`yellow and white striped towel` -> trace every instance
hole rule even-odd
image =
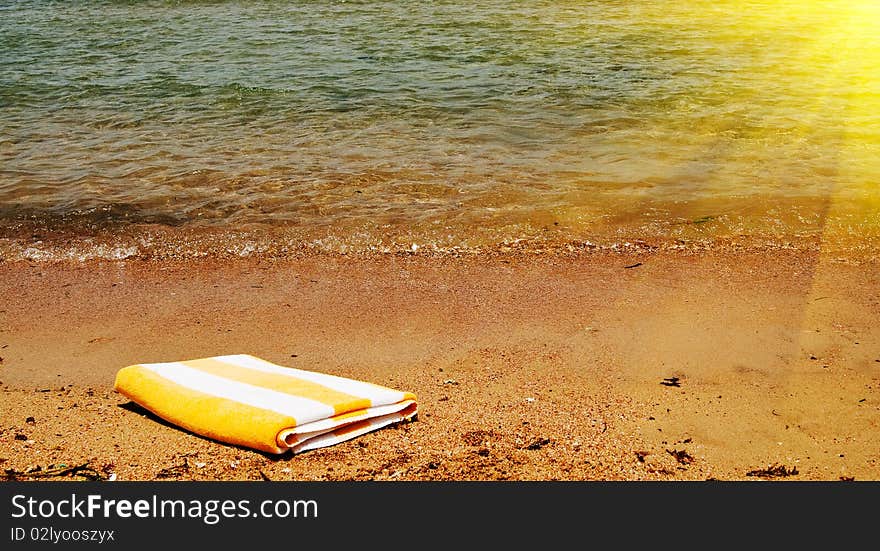
[[[417,410],[416,395],[373,384],[331,375],[283,367],[249,355],[230,355],[186,361],[134,365],[123,368],[116,375],[115,390],[169,422],[206,437],[271,453],[300,452],[336,444],[388,425],[416,417]]]

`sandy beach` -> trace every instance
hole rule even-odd
[[[876,257],[837,257],[805,249],[771,251],[636,251],[544,255],[515,253],[462,258],[396,255],[365,257],[318,255],[272,261],[264,259],[160,261],[0,262],[0,465],[8,478],[27,480],[81,479],[86,476],[127,480],[724,480],[880,480],[880,278]],[[279,364],[365,380],[418,394],[419,419],[328,448],[297,455],[273,456],[211,441],[167,424],[113,391],[115,372],[126,365],[246,352]]]

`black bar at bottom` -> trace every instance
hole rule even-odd
[[[237,546],[320,545],[328,550],[350,545],[385,548],[421,544],[455,545],[457,549],[475,549],[481,544],[516,545],[580,542],[637,543],[681,543],[697,536],[713,538],[714,543],[751,540],[757,533],[784,535],[790,545],[798,537],[815,543],[814,535],[833,534],[837,544],[873,532],[880,484],[873,482],[824,483],[796,482],[700,483],[636,482],[275,482],[8,482],[0,484],[3,548],[10,549],[51,546],[142,548],[146,545],[198,546],[221,545],[223,549]]]

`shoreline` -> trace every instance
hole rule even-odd
[[[790,480],[880,479],[877,414],[880,400],[880,263],[870,249],[842,256],[821,247],[762,250],[665,250],[645,248],[577,254],[528,254],[512,250],[504,254],[459,257],[397,254],[364,257],[316,255],[279,259],[264,258],[50,262],[0,261],[0,397],[0,437],[4,450],[0,467],[16,473],[83,464],[117,480],[183,479],[188,480],[758,480],[747,473],[782,465]],[[417,393],[419,420],[320,450],[276,457],[211,441],[165,424],[111,390],[115,371],[129,364],[246,352],[283,365],[361,379]]]
[[[52,232],[25,237],[0,237],[0,263],[36,263],[43,264],[123,262],[289,262],[317,258],[371,262],[405,258],[428,259],[434,261],[494,259],[562,258],[576,260],[606,255],[697,254],[756,254],[771,255],[780,252],[796,252],[828,257],[834,255],[842,261],[877,261],[880,257],[880,235],[828,235],[821,232],[809,232],[802,234],[704,234],[685,238],[668,235],[648,235],[639,232],[584,239],[566,235],[511,238],[477,244],[440,244],[430,241],[406,239],[348,242],[335,236],[305,240],[263,229],[252,230],[174,229],[164,228],[148,234],[100,232],[94,235],[73,235]]]
[[[762,195],[734,200],[635,201],[594,212],[562,209],[537,213],[530,218],[470,213],[467,219],[414,220],[404,216],[389,220],[366,220],[326,217],[319,223],[262,217],[263,222],[199,218],[173,223],[113,209],[113,205],[95,212],[63,215],[32,214],[4,220],[0,229],[0,261],[159,261],[263,259],[285,261],[314,256],[336,256],[371,259],[402,255],[437,258],[492,256],[553,255],[575,257],[597,253],[694,252],[702,254],[707,251],[768,253],[779,250],[798,250],[852,257],[878,257],[880,230],[876,198],[869,194],[850,200],[841,192],[830,190],[827,195],[783,198]]]

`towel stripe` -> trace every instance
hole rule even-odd
[[[312,400],[319,402],[333,409],[333,415],[370,407],[371,403],[369,399],[337,391],[329,387],[296,377],[255,370],[208,358],[196,360],[177,362],[181,365],[201,371],[215,376],[260,388],[296,397],[307,396]]]
[[[297,425],[313,421],[334,415],[335,409],[319,401],[270,390],[257,386],[234,381],[185,366],[181,363],[167,363],[144,364],[140,366],[156,373],[160,376],[186,388],[254,407],[276,412],[294,419]]]
[[[238,366],[292,377],[313,382],[343,393],[370,399],[373,405],[391,404],[406,399],[415,399],[414,395],[394,390],[367,382],[359,381],[322,373],[308,371],[280,366],[250,355],[232,355],[212,358]]]

